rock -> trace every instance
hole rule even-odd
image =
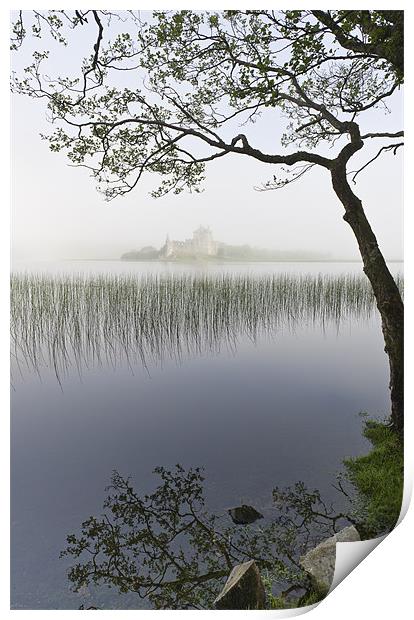
[[[322,595],[326,595],[331,585],[334,575],[336,555],[336,542],[350,542],[359,541],[360,537],[358,532],[354,526],[350,526],[341,530],[333,536],[323,541],[316,547],[305,554],[300,560],[300,564],[310,576],[313,584],[317,591]]]
[[[248,505],[244,505],[227,510],[232,519],[235,524],[242,525],[250,524],[256,521],[256,520],[264,518],[262,514],[257,511],[254,507]]]
[[[243,609],[264,609],[265,605],[265,591],[259,570],[254,560],[237,565],[233,568],[221,593],[214,601],[214,605],[216,609],[226,609],[230,610]]]

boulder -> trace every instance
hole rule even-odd
[[[265,591],[259,570],[254,560],[252,560],[235,566],[232,570],[222,591],[214,602],[215,609],[225,609],[229,610],[244,609],[264,609],[265,605]]]
[[[250,524],[256,521],[256,520],[264,518],[262,514],[257,511],[254,507],[244,504],[241,506],[229,509],[228,512],[232,519],[235,524],[242,525]]]
[[[360,537],[358,532],[354,526],[349,526],[341,530],[333,536],[323,541],[317,546],[306,553],[300,560],[300,564],[309,575],[316,590],[323,595],[327,594],[331,585],[334,575],[336,555],[336,542],[352,542],[359,541]]]

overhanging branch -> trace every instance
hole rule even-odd
[[[395,156],[397,151],[397,150],[405,144],[401,141],[400,143],[387,145],[380,148],[376,155],[363,165],[362,167],[355,171],[348,173],[353,175],[351,180],[356,184],[356,177],[365,169],[379,157],[383,152],[392,151]]]

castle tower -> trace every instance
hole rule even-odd
[[[197,254],[208,255],[215,255],[217,252],[216,244],[213,240],[211,229],[201,226],[193,232],[193,245],[194,249]]]
[[[174,249],[173,244],[169,237],[169,235],[167,232],[166,241],[164,247],[164,251],[163,253],[165,257],[168,257],[172,255],[174,251]]]

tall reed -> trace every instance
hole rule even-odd
[[[20,369],[27,367],[38,371],[44,365],[52,365],[59,379],[74,363],[80,370],[85,366],[126,360],[131,364],[161,361],[167,356],[179,359],[182,355],[220,349],[223,344],[234,348],[239,338],[246,336],[255,341],[259,336],[303,324],[326,324],[334,322],[338,327],[345,319],[368,319],[375,308],[373,293],[368,280],[361,275],[320,276],[283,274],[255,277],[242,275],[194,276],[189,275],[136,277],[132,275],[58,276],[24,274],[11,276],[11,335],[13,359]],[[402,289],[403,282],[400,276],[397,282]]]

